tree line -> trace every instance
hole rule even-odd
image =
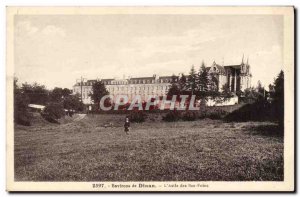
[[[197,71],[193,65],[190,70],[188,75],[181,74],[181,76],[177,76],[173,75],[171,81],[171,85],[166,94],[168,99],[172,99],[173,96],[176,95],[176,99],[180,102],[180,95],[196,95],[196,100],[201,100],[201,104],[205,105],[206,101],[210,98],[215,100],[216,102],[220,102],[225,101],[237,94],[240,101],[247,103],[253,103],[257,101],[267,100],[277,102],[279,95],[283,95],[283,89],[279,87],[281,83],[277,81],[283,81],[283,71],[281,71],[274,83],[269,85],[269,91],[266,90],[259,80],[256,87],[252,87],[248,88],[243,91],[239,91],[234,93],[230,91],[230,87],[227,83],[220,87],[219,86],[218,79],[214,73],[209,73],[206,66],[203,61],[198,71]],[[96,81],[92,86],[92,91],[89,96],[95,105],[95,109],[99,109],[98,105],[102,97],[109,94],[105,86],[105,84],[100,81]],[[106,106],[111,104],[109,100],[106,100]]]
[[[18,79],[14,79],[14,117],[15,121],[24,124],[30,124],[30,115],[28,105],[31,104],[45,105],[44,113],[48,114],[49,119],[57,119],[64,115],[66,110],[71,110],[80,111],[84,110],[84,105],[79,94],[74,95],[70,89],[57,87],[52,90],[49,90],[44,86],[37,83],[29,84],[24,82],[20,87],[17,83]],[[198,71],[196,71],[193,65],[188,75],[172,76],[171,86],[166,93],[169,98],[177,95],[176,99],[180,99],[179,95],[195,95],[204,105],[207,98],[220,99],[227,99],[235,95],[229,89],[228,85],[226,84],[220,89],[218,86],[218,81],[216,77],[206,69],[204,62],[202,64]],[[240,101],[248,103],[270,103],[271,105],[272,111],[280,122],[283,122],[284,106],[284,74],[282,70],[274,81],[274,83],[269,85],[269,91],[266,90],[259,81],[257,87],[253,87],[249,88],[244,91],[237,94],[240,98]],[[105,86],[101,81],[98,81],[92,85],[92,91],[89,96],[97,108],[102,97],[109,94]],[[109,100],[105,104],[107,106],[111,104]],[[266,107],[266,104],[261,105]],[[258,110],[264,110],[263,108]]]
[[[27,83],[23,83],[20,85],[17,84],[18,80],[16,77],[14,80],[14,118],[15,122],[25,125],[30,125],[31,120],[32,118],[29,112],[29,104],[34,104],[41,105],[45,106],[43,113],[44,117],[50,121],[54,122],[58,119],[65,115],[65,110],[67,110],[68,114],[72,116],[72,111],[81,111],[85,108],[82,102],[81,103],[80,95],[76,94],[72,94],[72,90],[66,88],[62,88],[56,87],[52,90],[49,90],[43,85],[36,83],[31,84]]]
[[[214,73],[209,73],[205,65],[203,61],[197,73],[193,65],[188,75],[181,74],[179,77],[174,75],[172,76],[171,85],[170,89],[168,90],[167,95],[170,99],[174,95],[178,95],[178,100],[180,95],[196,95],[196,98],[205,101],[209,98],[217,100],[221,99],[225,100],[235,95],[239,97],[243,102],[252,103],[259,100],[264,100],[268,99],[276,101],[279,96],[283,94],[283,88],[282,84],[284,80],[284,74],[282,70],[274,81],[274,83],[269,85],[269,90],[267,91],[262,85],[260,81],[258,81],[257,86],[248,88],[243,91],[240,90],[234,93],[230,91],[229,85],[227,83],[220,87],[219,86],[218,79]]]
[[[229,116],[228,120],[237,121],[244,120],[242,121],[257,120],[273,120],[278,121],[281,128],[283,128],[284,116],[284,72],[282,71],[278,74],[273,83],[269,85],[269,90],[267,91],[262,85],[260,81],[258,81],[257,86],[248,88],[243,91],[236,92],[234,93],[230,91],[228,84],[226,84],[220,88],[218,86],[218,81],[214,74],[207,71],[204,62],[197,72],[193,65],[188,75],[183,74],[179,76],[172,75],[171,86],[166,93],[169,100],[175,95],[177,100],[180,101],[180,95],[196,95],[197,100],[201,100],[202,108],[209,97],[217,101],[223,101],[235,95],[239,96],[239,102],[246,104],[246,105]],[[97,81],[92,87],[91,99],[95,104],[97,110],[99,106],[100,99],[104,96],[109,94],[105,86],[101,81]],[[108,101],[107,101],[107,106],[112,104]]]
[[[204,104],[209,97],[217,101],[226,100],[232,97],[233,93],[229,89],[228,84],[225,84],[221,87],[219,87],[218,79],[214,73],[209,73],[203,61],[198,71],[197,71],[193,65],[190,70],[188,75],[180,74],[182,75],[178,77],[174,75],[172,76],[171,85],[170,89],[168,90],[167,95],[170,98],[176,94],[179,101],[180,99],[179,95],[196,95],[196,99],[201,100]]]

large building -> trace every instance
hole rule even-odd
[[[143,77],[123,79],[101,79],[110,95],[114,97],[114,98],[118,95],[125,95],[129,98],[129,102],[136,95],[140,95],[145,102],[149,95],[158,96],[165,96],[168,91],[170,87],[170,83],[172,79],[172,76],[160,76],[154,75],[151,77]],[[76,83],[73,87],[73,92],[82,95],[82,100],[84,104],[90,104],[92,103],[91,99],[89,95],[91,93],[93,84],[97,80],[88,80],[85,82],[80,83],[80,82]]]
[[[106,88],[111,96],[115,97],[118,95],[125,95],[129,98],[129,102],[136,95],[140,95],[145,102],[148,96],[165,96],[171,86],[172,76],[160,76],[154,75],[150,77],[142,77],[123,79],[100,79],[105,84]],[[233,65],[221,66],[214,62],[211,67],[206,68],[210,76],[214,76],[217,81],[217,90],[222,91],[222,86],[228,86],[231,92],[243,91],[251,86],[251,81],[250,64],[242,62],[242,63],[238,65]],[[73,92],[81,95],[84,104],[93,104],[89,95],[92,90],[92,85],[98,80],[88,80],[85,82],[80,82],[76,83],[73,87]],[[180,78],[178,77],[174,80],[176,81]]]
[[[234,92],[243,91],[251,86],[251,80],[252,76],[250,70],[250,66],[248,62],[248,59],[246,63],[242,60],[242,63],[238,65],[233,65],[221,66],[213,62],[212,66],[206,68],[210,76],[214,76],[216,78],[217,82],[217,87],[218,91],[222,91],[223,86],[227,86],[231,92]]]

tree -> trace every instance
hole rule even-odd
[[[281,70],[279,74],[275,80],[274,83],[274,88],[273,101],[272,105],[273,104],[275,110],[275,114],[279,122],[279,124],[283,129],[284,123],[284,72]]]
[[[214,73],[210,73],[209,76],[209,91],[213,93],[212,94],[215,92],[218,92],[219,87],[218,86],[218,80]]]
[[[65,115],[65,112],[62,104],[60,103],[51,102],[47,104],[41,114],[44,118],[50,122],[55,123],[59,123],[58,120],[59,119]]]
[[[61,88],[55,87],[49,94],[50,102],[55,103],[59,103],[63,104],[61,105],[64,109],[71,110],[82,111],[84,108],[84,106],[82,102],[81,101],[80,96],[79,94],[73,95],[71,90],[67,88]]]
[[[175,84],[178,85],[178,77],[177,76],[173,74],[171,77],[171,84]]]
[[[70,89],[66,88],[60,88],[56,87],[51,91],[50,91],[49,95],[51,103],[52,102],[62,102],[65,98],[69,97],[72,93],[72,91]]]
[[[67,97],[72,94],[72,90],[68,89],[69,88],[66,88],[62,89],[62,95],[63,99],[65,97]]]
[[[92,93],[88,96],[91,96],[91,99],[96,106],[97,106],[96,109],[100,109],[99,108],[100,101],[102,97],[109,94],[109,93],[106,89],[105,84],[100,81],[95,82],[92,86]]]
[[[64,109],[71,110],[82,111],[84,109],[84,105],[81,101],[80,99],[80,95],[78,94],[74,95],[69,95],[65,97],[64,96],[63,105]]]
[[[256,86],[257,92],[258,92],[262,94],[264,93],[264,87],[263,87],[261,82],[260,79],[257,83],[257,88]]]
[[[208,73],[205,66],[204,62],[203,61],[199,71],[198,76],[197,87],[198,85],[197,89],[199,93],[199,98],[205,98],[203,97],[207,96],[209,80],[208,75]]]
[[[28,105],[30,102],[28,96],[23,93],[21,89],[17,84],[18,79],[16,77],[14,80],[14,122],[27,126],[30,126],[31,124],[31,117],[28,111]]]
[[[35,104],[46,105],[48,101],[49,97],[48,97],[49,92],[48,91],[45,87],[44,85],[41,85],[37,83],[33,83],[32,85],[27,83],[23,83],[21,89],[22,93],[28,97],[31,104]]]
[[[177,80],[178,78],[174,75],[172,75],[171,86],[168,91],[167,94],[168,99],[170,99],[174,96],[172,95],[177,95],[177,100],[178,100],[180,93],[181,92],[179,88],[178,80]]]
[[[273,84],[269,84],[269,94],[270,98],[273,98],[274,96],[275,88]]]
[[[265,99],[265,90],[261,83],[260,79],[257,84],[256,90],[258,94],[258,98],[256,98],[260,101],[266,100]]]
[[[173,83],[168,91],[167,96],[168,99],[173,99],[171,98],[175,95],[177,95],[177,99],[175,100],[178,100],[180,94],[180,90],[177,85],[174,84]]]
[[[187,80],[187,89],[190,93],[192,96],[197,90],[197,77],[196,72],[194,68],[194,67],[193,65],[189,73]]]
[[[61,102],[63,97],[63,89],[61,88],[56,87],[49,93],[50,101],[53,102]]]
[[[23,112],[27,111],[29,102],[29,98],[25,95],[23,94],[21,89],[20,88],[17,84],[18,79],[16,77],[14,80],[14,108],[15,112],[18,111],[23,111]]]
[[[223,85],[222,88],[222,89],[221,93],[217,92],[216,95],[216,97],[220,97],[215,99],[220,102],[226,101],[233,97],[233,93],[231,92],[229,87],[227,83]]]
[[[258,100],[259,96],[259,94],[255,88],[251,87],[252,88],[248,88],[244,90],[244,96],[245,102],[250,103],[256,102]]]
[[[179,80],[178,86],[179,85],[180,92],[182,92],[186,91],[187,85],[187,79],[185,75],[183,74],[182,74]]]
[[[264,93],[265,95],[265,90],[260,81],[258,81],[256,88],[253,87],[245,89],[243,93],[245,101],[245,102],[249,103],[258,102],[265,102],[265,98]]]

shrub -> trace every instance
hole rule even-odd
[[[209,110],[208,109],[207,115],[206,113],[207,118],[214,119],[222,119],[227,113],[227,112],[219,108],[213,108]]]
[[[47,105],[46,106],[44,110],[43,109],[42,116],[48,121],[54,123],[59,123],[58,120],[59,119],[65,115],[65,112],[62,104],[58,103],[51,103]]]
[[[187,111],[183,113],[182,116],[182,120],[187,121],[195,121],[197,118],[197,114],[198,113],[194,112]]]
[[[220,113],[216,112],[211,112],[213,113],[209,113],[206,117],[213,120],[220,119],[222,119],[222,117]]]
[[[69,95],[65,97],[63,101],[63,106],[65,109],[69,109],[70,111],[70,109],[78,111],[83,111],[85,107],[83,103],[80,100],[79,96],[77,95]]]
[[[26,126],[31,126],[32,115],[30,113],[22,111],[16,111],[13,113],[18,113],[14,116],[15,118],[14,122],[15,121],[18,124]]]
[[[173,122],[177,121],[181,118],[181,114],[176,110],[172,111],[170,111],[164,116],[163,116],[162,120],[169,122]]]
[[[30,126],[31,124],[32,117],[28,110],[29,98],[27,95],[23,94],[17,84],[17,79],[15,79],[14,82],[14,122],[25,126]]]
[[[252,104],[247,104],[240,108],[227,115],[225,118],[226,121],[237,121],[241,122],[250,121],[266,121],[274,119],[274,113],[272,113],[272,110],[271,105],[265,102],[256,102]]]
[[[142,111],[134,111],[129,114],[129,118],[131,122],[135,122],[140,123],[145,121],[146,119],[146,114]]]
[[[205,118],[214,119],[220,119],[224,118],[227,114],[227,112],[223,110],[218,107],[206,107],[205,109],[200,111],[199,118],[201,119]]]

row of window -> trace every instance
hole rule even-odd
[[[151,88],[145,89],[140,89],[134,88],[136,89],[133,89],[128,93],[134,95],[135,94],[143,94],[147,95],[150,94],[154,94],[155,92],[154,89],[149,89]],[[82,95],[82,99],[86,99],[89,98],[89,94],[92,92],[84,90],[83,89]],[[162,94],[166,92],[169,88],[165,86],[164,86],[159,89],[161,91],[156,92],[156,93],[160,93]],[[114,90],[108,90],[109,92],[113,94],[114,92]],[[78,91],[77,92],[74,88],[74,92],[76,92],[80,94],[80,90]],[[124,94],[125,94],[129,92],[124,92]],[[123,91],[125,90],[120,90]]]
[[[129,84],[154,84],[155,82],[155,80],[131,80],[130,79]],[[106,85],[124,85],[129,83],[122,81],[118,82],[120,81],[115,82],[117,81],[104,81],[103,83]],[[161,79],[157,81],[160,83],[171,83],[172,81],[172,79]],[[177,81],[177,80],[178,79],[174,80]]]
[[[135,87],[120,87],[116,86],[118,87],[107,87],[107,90],[110,91],[125,91],[123,90],[127,91],[132,90],[130,91],[143,90],[149,90],[147,91],[152,90],[167,90],[170,88],[167,86],[151,86]],[[89,89],[83,88],[82,92],[84,93],[88,93],[91,92],[91,91],[90,87]],[[73,91],[76,92],[80,93],[81,91],[81,89],[75,89],[75,87]]]
[[[156,90],[154,89],[161,90],[168,89],[168,86],[147,86],[149,87],[143,86],[145,87],[109,87],[106,89],[110,92],[111,91],[125,91],[123,90],[127,91],[132,90],[130,91],[143,90]]]
[[[124,85],[129,84],[125,81],[104,81],[102,82],[106,85]]]
[[[155,80],[130,80],[129,83],[126,81],[117,81],[111,80],[113,81],[104,81],[102,82],[106,85],[119,85],[136,84],[154,84],[155,82]],[[158,83],[171,83],[172,81],[172,79],[162,79],[158,80]],[[83,82],[82,86],[92,86],[93,84],[93,82]],[[80,83],[77,83],[77,86],[80,86]],[[174,80],[177,81],[177,79]]]
[[[145,93],[145,92],[141,94],[141,93],[138,94],[146,97],[148,96],[146,95],[164,95],[164,92],[160,91],[162,92],[158,92],[154,93],[156,92],[149,93]],[[89,94],[82,94],[82,99],[89,99],[90,98]],[[128,94],[128,96],[132,98],[136,95],[137,95],[137,92],[133,93]]]

